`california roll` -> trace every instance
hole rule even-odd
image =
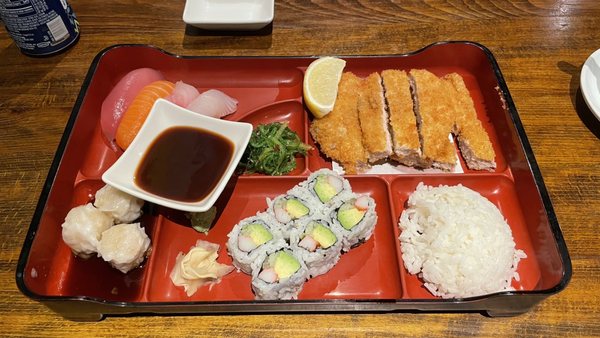
[[[260,213],[255,216],[249,217],[239,222],[228,235],[227,248],[235,267],[247,274],[251,274],[253,269],[258,266],[260,257],[266,255],[267,250],[271,247],[279,245],[284,242],[277,223],[273,217],[266,213]]]
[[[342,248],[345,252],[349,251],[352,247],[369,239],[372,234],[377,221],[377,214],[375,208],[376,204],[373,198],[367,195],[356,195],[346,200],[333,210],[331,214],[332,224],[332,228],[343,235],[343,243]]]
[[[329,222],[323,219],[311,219],[304,222],[296,229],[291,232],[290,239],[290,245],[298,254],[306,264],[310,276],[313,277],[326,273],[335,265],[340,258],[342,249],[342,235],[333,231],[330,227]]]
[[[309,278],[308,270],[305,264],[297,254],[285,246],[282,246],[269,251],[257,269],[252,272],[252,289],[257,300],[297,299],[305,281]]]
[[[308,196],[305,188],[297,186],[287,192],[287,194],[278,196],[273,200],[267,199],[268,208],[266,212],[270,214],[280,223],[280,227],[285,239],[289,239],[289,233],[294,226],[294,223],[311,217],[320,211],[320,207],[319,203],[306,197]]]
[[[316,199],[325,206],[328,207],[343,199],[348,197],[352,192],[350,184],[348,180],[339,175],[335,172],[329,169],[321,169],[309,175],[308,179],[299,184],[301,187],[305,187],[310,196]]]

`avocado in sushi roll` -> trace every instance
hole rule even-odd
[[[298,198],[290,197],[287,198],[284,197],[276,199],[274,204],[273,209],[275,217],[278,221],[284,224],[289,223],[289,222],[300,218],[309,214],[310,209]]]
[[[249,252],[255,249],[259,246],[273,239],[273,235],[271,233],[263,223],[258,222],[254,222],[246,225],[242,228],[238,237],[238,248],[245,252]]]

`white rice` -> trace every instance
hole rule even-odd
[[[445,298],[464,298],[514,289],[510,285],[514,277],[518,281],[519,277],[516,271],[519,260],[526,257],[525,252],[516,249],[511,230],[504,218],[495,205],[478,193],[461,185],[451,186],[430,187],[420,183],[409,199],[407,208],[401,215],[399,224],[401,231],[400,237],[402,256],[406,269],[412,274],[417,274],[424,282],[425,287],[433,294]]]

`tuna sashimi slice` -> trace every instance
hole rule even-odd
[[[114,142],[116,131],[125,112],[142,88],[151,83],[157,81],[165,79],[161,72],[150,68],[140,68],[129,72],[121,79],[104,100],[101,107],[101,115],[100,120],[102,133],[111,147],[116,150]]]

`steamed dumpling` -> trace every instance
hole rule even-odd
[[[65,219],[65,221],[62,225],[62,237],[64,241],[71,249],[75,254],[83,258],[87,258],[97,251],[97,247],[102,233],[113,225],[113,218],[94,207],[90,202],[88,204],[76,207],[70,210]]]
[[[95,197],[95,201],[94,203],[97,208],[111,216],[115,219],[115,223],[130,223],[139,218],[142,213],[141,209],[144,203],[144,201],[136,197],[132,196],[113,187],[108,185],[106,185],[97,191]]]
[[[146,253],[150,245],[150,240],[139,223],[134,223],[130,224],[118,224],[103,232],[98,247],[98,255],[111,264],[115,268],[125,273],[137,267],[143,262]]]

